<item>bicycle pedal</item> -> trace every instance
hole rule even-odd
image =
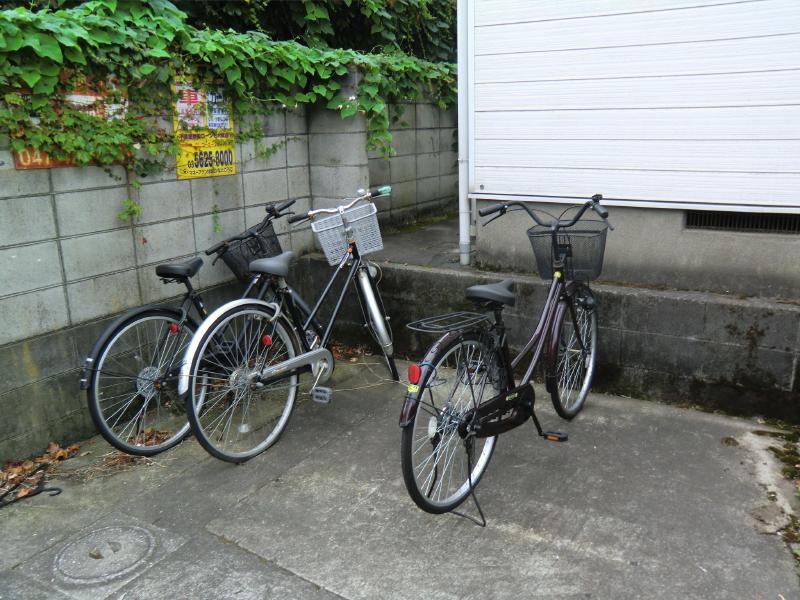
[[[568,434],[561,432],[549,431],[543,433],[542,436],[545,440],[549,441],[558,442],[564,442],[568,441]]]
[[[332,399],[333,390],[328,387],[324,387],[319,386],[312,388],[311,393],[313,401],[322,404],[330,404]]]

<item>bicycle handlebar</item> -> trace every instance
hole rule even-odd
[[[305,213],[301,213],[288,217],[287,222],[291,224],[304,220],[308,218],[308,215]]]
[[[608,213],[608,209],[599,205],[602,198],[602,194],[596,194],[589,199],[572,219],[568,221],[564,221],[557,219],[548,223],[542,221],[536,214],[526,203],[515,201],[497,204],[483,208],[478,211],[480,216],[488,216],[500,212],[500,217],[512,206],[517,206],[525,210],[529,215],[538,225],[552,229],[567,228],[572,227],[583,215],[589,208],[593,209],[608,226],[613,229],[612,225],[607,221]]]
[[[362,189],[357,191],[360,195],[354,198],[347,198],[344,200],[351,200],[348,204],[333,208],[311,210],[306,213],[295,215],[288,218],[287,222],[291,224],[312,218],[316,215],[321,213],[330,214],[335,214],[341,211],[347,210],[360,201],[387,195],[391,193],[392,189],[391,185],[385,185],[366,191]]]
[[[205,254],[209,256],[218,252],[232,242],[236,241],[240,241],[256,235],[272,220],[285,216],[284,211],[293,205],[297,199],[291,199],[277,206],[271,204],[266,207],[267,216],[257,225],[249,228],[244,232],[238,235],[231,237],[216,244],[205,250]]]

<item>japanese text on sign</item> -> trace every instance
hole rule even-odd
[[[176,160],[178,178],[183,179],[236,174],[233,122],[230,113],[230,106],[222,91],[217,89],[194,89],[191,82],[181,81],[175,84],[177,98],[174,124],[181,150]]]

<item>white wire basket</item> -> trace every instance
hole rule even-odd
[[[348,248],[348,240],[347,227],[351,230],[350,238],[355,242],[360,256],[380,250],[384,247],[377,218],[377,207],[372,203],[366,203],[319,220],[312,221],[312,229],[315,234],[330,265],[334,266],[340,263]]]

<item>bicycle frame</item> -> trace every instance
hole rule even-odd
[[[575,309],[572,299],[574,291],[580,284],[574,281],[564,281],[563,271],[564,256],[553,254],[554,277],[535,329],[527,343],[512,360],[510,354],[505,327],[502,318],[502,305],[489,306],[494,310],[495,322],[485,333],[492,336],[501,356],[508,383],[506,391],[477,408],[479,424],[475,431],[477,437],[488,437],[507,431],[524,423],[529,417],[533,420],[540,436],[549,435],[543,432],[534,410],[535,393],[529,383],[544,351],[549,367],[553,367],[558,350],[558,331],[565,310],[570,310],[574,319]],[[400,417],[400,426],[404,427],[412,423],[421,401],[421,396],[434,372],[431,361],[441,344],[461,335],[460,330],[445,335],[432,345],[422,363],[419,385],[409,387]],[[518,385],[515,376],[515,371],[530,352],[531,358],[527,368]],[[471,420],[471,413],[464,418],[465,423]],[[557,241],[554,234],[553,241],[555,247]],[[582,346],[584,341],[577,339]]]
[[[313,349],[305,335],[299,335],[304,353],[287,362],[302,363],[295,367],[275,366],[272,374],[266,372],[257,380],[265,385],[291,376],[313,371],[313,367],[320,359],[327,360],[330,353],[327,349],[333,326],[337,319],[347,293],[354,281],[360,269],[364,268],[364,263],[354,242],[351,242],[323,291],[317,300],[314,308],[309,311],[300,298],[291,288],[278,286],[276,292],[281,298],[281,309],[286,308],[294,325],[301,324],[303,333],[312,327],[319,337],[319,342]],[[335,306],[326,326],[323,328],[317,317],[334,284],[351,258],[352,261],[346,274],[344,284],[338,297]],[[328,376],[333,369],[332,364],[325,371]]]

